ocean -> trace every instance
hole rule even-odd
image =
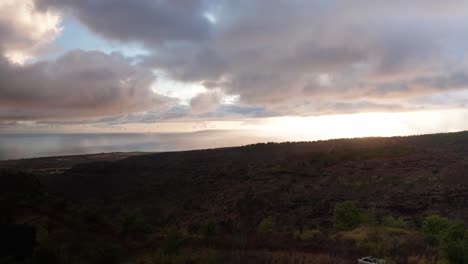
[[[72,155],[114,152],[130,152],[134,151],[149,152],[174,151],[196,149],[235,146],[255,143],[263,139],[252,136],[248,131],[224,131],[214,130],[189,133],[144,133],[122,134],[0,134],[0,160],[53,156]]]

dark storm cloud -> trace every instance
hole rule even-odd
[[[64,54],[55,61],[34,63],[23,66],[13,65],[4,60],[0,60],[0,119],[16,119],[20,120],[64,118],[74,118],[93,117],[125,113],[133,111],[162,107],[171,100],[165,97],[154,94],[151,88],[154,80],[154,76],[151,71],[132,65],[131,61],[116,52],[109,55],[99,52],[87,52],[78,50]]]

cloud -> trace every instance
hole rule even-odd
[[[210,91],[199,94],[190,100],[190,105],[193,113],[196,114],[201,114],[214,111],[220,105],[222,98],[222,96],[218,91],[214,90],[215,91]]]
[[[136,1],[120,0],[105,0],[93,1],[71,0],[37,0],[38,5],[43,8],[54,8],[69,10],[85,25],[98,34],[104,37],[112,40],[134,42],[141,42],[147,46],[152,47],[163,44],[168,41],[200,41],[209,37],[211,25],[208,20],[203,14],[203,0],[193,0],[189,1],[181,0],[140,0]]]
[[[232,116],[311,115],[371,111],[404,111],[435,107],[429,98],[438,95],[456,93],[466,90],[468,82],[468,39],[465,35],[468,7],[467,1],[440,1],[432,0],[398,1],[345,0],[333,1],[311,0],[274,1],[248,0],[231,1],[225,0],[140,0],[136,1],[118,0],[85,1],[79,0],[31,0],[23,0],[17,11],[9,0],[0,10],[5,17],[0,19],[0,49],[4,55],[16,48],[24,54],[36,54],[60,32],[60,16],[71,15],[96,34],[112,42],[142,44],[149,53],[132,59],[116,54],[77,51],[65,54],[56,61],[39,62],[18,67],[11,65],[11,61],[1,61],[0,113],[4,119],[65,118],[110,118],[119,122],[134,120],[145,122],[172,119],[197,118],[228,118]],[[177,105],[172,99],[155,94],[151,90],[155,70],[166,74],[177,81],[204,85],[207,91],[192,98],[189,106]],[[464,104],[456,100],[445,100],[437,98],[437,107],[459,107]],[[223,105],[222,98],[226,95],[240,95],[234,105]],[[22,22],[20,12],[26,12],[31,19]]]
[[[170,103],[172,99],[155,94],[151,88],[155,78],[151,70],[134,65],[133,61],[117,53],[107,54],[100,52],[87,52],[78,50],[66,53],[59,57],[54,61],[28,61],[41,53],[57,36],[61,30],[60,24],[61,18],[59,13],[50,9],[39,9],[33,0],[5,0],[0,2],[0,55],[0,86],[0,116],[1,124],[11,125],[19,121],[30,120],[58,120],[62,119],[73,120],[119,114],[150,109],[159,109]]]
[[[132,61],[117,53],[108,55],[102,52],[92,51],[88,52],[77,50],[65,54],[54,61],[42,62],[20,66],[13,65],[4,60],[0,61],[0,119],[32,120],[43,119],[49,120],[58,119],[75,119],[120,114],[136,111],[161,108],[170,103],[171,99],[154,93],[151,88],[155,77],[150,70],[141,68],[132,64]]]
[[[464,37],[464,25],[467,21],[463,14],[468,8],[466,2],[457,1],[448,3],[417,1],[410,3],[402,1],[359,1],[351,5],[346,1],[273,1],[266,4],[262,1],[212,1],[213,15],[217,18],[210,39],[201,41],[195,40],[183,44],[174,42],[154,48],[154,53],[146,58],[146,65],[166,71],[174,78],[185,81],[201,81],[209,87],[222,88],[225,94],[240,94],[240,102],[256,105],[264,105],[273,110],[284,109],[283,105],[295,105],[306,114],[314,114],[318,107],[305,107],[314,104],[337,106],[344,104],[361,105],[350,101],[365,101],[375,105],[400,105],[401,101],[410,100],[415,97],[466,89],[464,83],[452,81],[454,76],[466,71],[465,62],[461,60],[467,52],[468,38]],[[324,74],[331,76],[330,85],[324,86],[317,83],[317,76]],[[328,111],[342,112],[342,108],[333,108]],[[387,96],[386,102],[380,102],[381,96]]]
[[[60,17],[58,13],[47,10],[41,11],[36,8],[35,3],[31,0],[2,0],[0,3],[0,47],[1,55],[8,58],[10,62],[19,63],[23,63],[32,57],[49,43],[54,40],[61,30],[60,23]]]
[[[73,122],[81,119],[98,118],[104,116],[123,114],[139,111],[164,109],[174,102],[174,99],[156,94],[152,90],[155,77],[151,69],[141,67],[135,64],[133,59],[125,57],[119,53],[108,54],[101,52],[76,50],[65,53],[54,60],[37,60],[36,56],[40,55],[57,36],[61,30],[60,24],[61,16],[58,11],[47,8],[39,7],[31,0],[5,0],[0,2],[0,55],[0,86],[0,116],[1,124],[11,125],[19,121],[50,121],[65,120]]]

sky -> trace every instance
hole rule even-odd
[[[355,0],[134,0],[0,0],[0,134],[37,133],[190,133],[206,131],[230,132],[225,144],[230,145],[246,141],[231,136],[237,130],[239,136],[254,135],[255,140],[312,140],[342,137],[387,136],[459,131],[468,129],[468,1],[415,0],[411,1]]]

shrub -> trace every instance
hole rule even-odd
[[[272,217],[270,216],[265,218],[264,218],[259,224],[257,227],[257,232],[262,234],[269,233],[273,232],[274,230],[274,222]]]
[[[377,226],[378,224],[377,218],[375,210],[375,207],[371,207],[373,208],[368,209],[366,214],[366,218],[365,221],[367,225],[372,226]]]
[[[463,222],[459,221],[456,221],[449,223],[448,227],[441,232],[441,236],[444,241],[450,241],[463,240],[465,233],[465,226]]]
[[[142,236],[148,232],[149,232],[150,228],[150,227],[142,217],[138,215],[134,214],[123,214],[120,219],[121,231],[125,236],[130,236],[135,237]]]
[[[410,264],[422,264],[431,263],[436,264],[443,263],[445,262],[437,261],[437,257],[431,256],[432,257],[426,256],[409,256],[407,259],[407,263]],[[385,263],[387,264],[387,262]]]
[[[402,217],[394,218],[394,217],[390,215],[391,216],[386,216],[382,218],[382,225],[388,227],[401,228],[405,228],[407,227],[407,223],[405,221]]]
[[[186,250],[182,250],[182,251],[176,254],[168,254],[164,252],[159,251],[154,254],[152,263],[157,264],[173,264],[192,263],[215,264],[220,263],[224,263],[220,260],[220,256],[216,250],[204,248],[195,251],[190,249]]]
[[[119,249],[114,246],[109,244],[103,243],[96,245],[96,250],[95,263],[98,264],[115,264],[120,263]]]
[[[441,243],[440,247],[445,256],[450,263],[468,263],[468,233],[463,222],[456,221],[449,224],[447,228],[441,232]]]
[[[333,222],[335,230],[351,230],[357,227],[363,223],[364,215],[363,210],[359,207],[358,207],[356,203],[351,201],[344,201],[346,202],[337,203],[334,208],[333,215]]]
[[[180,249],[184,246],[185,242],[185,240],[181,233],[176,230],[171,228],[167,232],[166,237],[162,242],[162,249],[163,253],[171,256],[174,255],[178,254]]]
[[[432,235],[439,236],[443,230],[447,229],[450,223],[450,222],[447,218],[436,215],[432,215],[427,217],[426,217],[422,224],[422,231],[424,235]]]
[[[201,234],[205,237],[209,237],[214,235],[216,233],[217,229],[217,225],[214,219],[209,219],[201,226],[200,230]]]
[[[48,247],[44,246],[39,246],[35,251],[33,257],[32,263],[35,264],[56,264],[60,263],[59,257],[58,256],[54,250]]]
[[[301,231],[303,232],[296,231],[294,235],[296,239],[302,240],[303,241],[307,241],[314,240],[320,237],[321,237],[322,234],[320,230],[316,229],[305,229]]]
[[[456,240],[458,241],[445,241],[441,246],[442,251],[445,257],[448,261],[451,264],[464,264],[468,263],[468,252],[465,251],[468,249],[463,241],[462,241]]]
[[[427,217],[426,217],[422,224],[422,232],[423,232],[426,243],[431,246],[434,247],[438,246],[440,241],[440,237],[441,233],[449,227],[450,223],[450,222],[447,218],[436,215],[432,215]]]
[[[464,264],[468,263],[468,231],[465,227],[464,223],[460,221],[450,221],[446,218],[435,215],[429,216],[423,221],[422,230],[427,243],[432,246],[438,246],[439,249],[443,254],[448,262],[452,264]]]
[[[35,226],[26,224],[10,224],[8,225],[0,225],[0,264],[2,256],[8,257],[15,258],[19,260],[24,260],[33,256],[34,250],[36,246],[37,242],[37,230]]]
[[[86,225],[91,226],[93,226],[103,224],[107,222],[105,217],[101,210],[95,207],[85,207],[83,208],[82,208],[80,212],[81,212],[82,219]]]

